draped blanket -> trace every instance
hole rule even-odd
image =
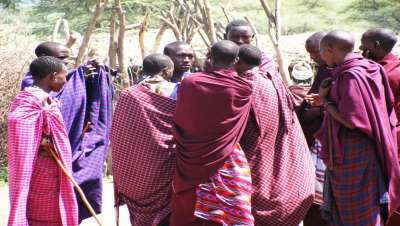
[[[11,226],[19,226],[28,225],[27,212],[27,201],[35,163],[37,159],[39,147],[43,134],[50,136],[58,155],[68,171],[72,173],[71,164],[71,150],[61,114],[55,102],[45,107],[42,106],[42,102],[31,92],[25,91],[21,91],[16,97],[12,104],[8,117],[8,151],[10,202],[11,210],[8,224]],[[48,200],[59,203],[59,208],[62,224],[66,226],[74,226],[78,224],[78,210],[72,184],[66,176],[60,170],[59,177],[59,200]],[[45,193],[42,199],[46,200]]]
[[[169,98],[153,93],[143,86],[139,84],[123,92],[119,98],[115,111],[111,133],[112,163],[117,206],[127,202],[131,217],[131,225],[156,226],[171,212],[170,204],[171,200],[171,186],[175,164],[175,145],[172,134],[172,119],[175,108],[176,102]]]
[[[252,209],[256,225],[298,225],[306,214],[313,201],[315,172],[306,141],[294,110],[293,103],[289,92],[280,78],[261,72],[256,68],[241,75],[253,85],[253,101],[251,115],[240,143],[246,155],[251,169],[253,186]]]
[[[107,157],[109,138],[109,132],[111,127],[112,113],[112,89],[111,72],[109,68],[104,66],[98,66],[96,70],[96,75],[86,78],[84,72],[85,66],[81,66],[73,70],[68,75],[68,81],[63,90],[58,93],[50,93],[55,97],[60,100],[61,104],[60,108],[71,145],[72,149],[73,165],[73,176],[81,187],[96,213],[100,213],[102,201],[102,183],[104,163]],[[87,209],[84,205],[79,196],[77,196],[79,205],[80,221],[91,216]],[[23,80],[22,85],[22,90],[31,84],[32,76],[28,73]]]

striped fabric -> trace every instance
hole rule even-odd
[[[238,144],[229,158],[225,163],[209,181],[205,183],[199,184],[196,190],[196,194],[197,198],[195,206],[195,216],[205,220],[220,223],[225,226],[234,225],[254,225],[254,218],[251,212],[251,200],[252,186],[250,169],[247,160],[243,151]]]
[[[359,131],[355,130],[344,129],[342,135],[344,152],[343,164],[335,164],[334,169],[327,174],[326,188],[324,192],[324,204],[323,209],[327,211],[333,226],[378,226],[382,225],[380,216],[381,204],[387,203],[387,192],[383,183],[382,173],[375,153],[375,146],[373,142]]]
[[[16,97],[12,104],[8,119],[8,172],[10,196],[10,213],[8,225],[13,226],[42,225],[53,225],[74,226],[78,225],[78,209],[72,184],[66,176],[60,172],[60,171],[52,160],[47,157],[39,157],[38,154],[39,147],[43,134],[51,137],[54,147],[67,170],[71,173],[71,149],[65,129],[61,114],[56,102],[52,102],[49,106],[42,106],[43,101],[48,97],[43,99],[43,91],[39,92],[32,90],[21,91]]]

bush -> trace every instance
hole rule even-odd
[[[6,181],[6,170],[7,162],[6,164],[7,128],[7,116],[10,103],[14,97],[18,92],[20,88],[20,82],[29,65],[33,51],[34,41],[29,34],[29,30],[22,24],[15,20],[15,23],[11,26],[3,24],[0,20],[0,69],[0,95],[2,100],[0,107],[0,183]]]

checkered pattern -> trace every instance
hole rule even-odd
[[[314,189],[315,171],[305,138],[293,109],[293,102],[286,87],[280,79],[272,76],[262,74],[257,70],[252,70],[242,76],[253,84],[253,104],[252,113],[243,136],[240,142],[251,167],[253,187],[252,208],[256,225],[272,225],[276,226],[285,225],[298,225],[306,214],[313,201]]]
[[[68,81],[63,90],[58,93],[50,93],[55,97],[60,100],[61,104],[60,108],[71,145],[72,149],[73,166],[73,176],[81,187],[91,205],[97,214],[101,212],[102,196],[102,183],[104,163],[107,157],[108,146],[109,140],[108,135],[111,127],[112,113],[112,84],[110,76],[110,70],[105,66],[98,66],[96,75],[86,79],[83,65],[72,71],[68,74]],[[79,217],[80,221],[91,216],[78,194],[77,196],[79,207]],[[21,87],[23,89],[33,84],[32,76],[29,73],[24,76]],[[83,131],[88,122],[91,123],[84,135]]]
[[[66,176],[56,169],[55,163],[41,157],[37,157],[40,142],[42,138],[42,134],[50,135],[55,148],[68,171],[72,173],[71,166],[71,150],[61,115],[56,102],[46,107],[42,107],[42,103],[31,91],[21,91],[12,103],[10,112],[8,116],[8,155],[9,171],[10,205],[11,209],[8,225],[13,226],[30,225],[34,225],[34,221],[61,221],[61,224],[67,226],[75,226],[78,222],[78,210],[72,184]],[[36,191],[43,191],[43,186],[49,186],[47,191],[40,194],[41,198],[38,198]],[[40,225],[52,225],[52,222],[39,222]],[[35,205],[35,209],[28,208]],[[42,174],[43,170],[47,172]]]
[[[271,58],[269,57],[267,53],[263,52],[262,53],[261,59],[261,63],[259,66],[259,70],[263,72],[268,73],[274,76],[276,75],[276,76],[280,78],[278,66],[276,62]]]
[[[342,133],[344,153],[343,164],[335,164],[334,169],[329,175],[329,180],[332,191],[332,195],[330,207],[331,208],[332,226],[339,226],[346,225],[363,226],[380,225],[380,197],[384,197],[386,192],[384,187],[382,190],[379,185],[384,183],[383,180],[381,171],[377,160],[374,142],[357,130],[342,129]]]
[[[171,132],[172,124],[172,119],[176,104],[174,100],[151,92],[139,84],[123,92],[120,97],[115,110],[111,135],[112,159],[112,168],[116,193],[116,204],[121,205],[121,201],[127,203],[131,216],[131,221],[132,225],[155,226],[170,213],[171,190],[171,186],[175,164],[175,146]]]

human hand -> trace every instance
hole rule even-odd
[[[309,94],[304,97],[306,98],[304,98],[307,103],[314,107],[322,106],[323,104],[322,99],[321,99],[319,94],[313,93],[311,94]]]

